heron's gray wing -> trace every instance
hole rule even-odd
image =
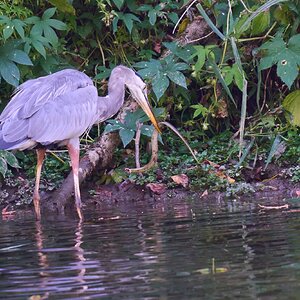
[[[18,114],[18,118],[28,118],[40,109],[44,105],[49,102],[55,101],[60,96],[76,90],[93,84],[92,80],[85,74],[76,70],[66,69],[47,76],[36,78],[38,79],[29,80],[22,84],[17,88],[13,97],[0,115],[0,123]]]
[[[28,137],[32,140],[45,145],[53,143],[58,143],[65,140],[80,136],[98,120],[97,111],[97,99],[98,95],[95,86],[88,86],[72,92],[58,96],[55,101],[47,103],[42,107],[33,115],[29,118],[28,131]]]

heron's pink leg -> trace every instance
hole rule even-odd
[[[36,217],[39,221],[41,219],[40,204],[39,188],[41,175],[41,172],[46,150],[44,149],[38,149],[36,150],[37,156],[36,177],[35,183],[35,187],[33,197],[34,206],[35,210]]]
[[[79,184],[79,179],[78,175],[79,171],[79,139],[73,139],[71,140],[70,140],[67,146],[71,161],[72,169],[73,172],[74,186],[75,200],[77,212],[80,219],[84,219],[83,218],[81,210],[81,200]]]

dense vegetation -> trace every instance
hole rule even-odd
[[[114,65],[123,64],[135,68],[153,89],[150,98],[154,106],[165,109],[157,109],[157,114],[179,128],[197,152],[202,165],[197,167],[180,142],[170,135],[164,135],[164,154],[160,158],[160,170],[164,176],[158,176],[158,171],[154,170],[144,177],[132,176],[134,180],[141,183],[158,180],[167,181],[170,175],[185,172],[190,176],[192,182],[199,186],[214,186],[231,178],[239,179],[242,173],[241,167],[264,170],[272,160],[297,165],[300,139],[296,126],[300,124],[300,92],[299,87],[300,41],[299,27],[300,19],[300,1],[267,0],[253,1],[249,0],[157,1],[115,0],[53,0],[49,1],[3,0],[0,5],[0,56],[1,102],[2,110],[9,99],[14,87],[28,79],[48,74],[67,67],[73,67],[85,72],[94,79],[100,93],[105,93],[106,81]],[[68,168],[65,154],[54,156],[46,165],[47,174],[54,180],[61,179]],[[134,137],[135,121],[114,129],[119,130],[125,147]],[[0,170],[3,175],[10,176],[6,164],[17,166],[14,156],[4,151],[0,153]],[[34,174],[34,159],[32,154],[18,154],[19,164],[27,169],[28,174]],[[113,178],[116,182],[124,177],[117,169],[99,180],[104,181]],[[123,169],[124,153],[119,149],[116,154],[119,158],[117,166]],[[300,172],[296,167],[291,167],[291,176],[297,180]],[[99,130],[93,130],[88,139],[97,137]],[[112,120],[107,130],[111,130],[114,124]],[[215,163],[224,167],[217,171]],[[138,112],[127,119],[137,118]]]

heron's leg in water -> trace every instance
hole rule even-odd
[[[79,184],[79,179],[78,175],[79,171],[79,143],[79,138],[75,138],[70,140],[67,146],[71,161],[73,174],[74,184],[75,201],[76,205],[77,212],[80,219],[84,219],[83,218],[81,210],[81,200]]]
[[[36,175],[35,186],[33,197],[34,206],[35,210],[36,217],[39,221],[41,219],[40,204],[39,187],[40,183],[41,173],[43,163],[45,156],[46,149],[36,149],[37,157]]]

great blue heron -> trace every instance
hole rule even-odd
[[[36,148],[37,158],[36,178],[33,199],[36,217],[41,219],[40,206],[39,185],[42,166],[46,150],[54,145],[67,146],[71,161],[74,181],[75,202],[79,218],[82,218],[81,203],[78,174],[79,168],[79,137],[95,123],[102,122],[116,114],[123,104],[125,93],[125,85],[129,89],[131,94],[148,116],[159,132],[159,127],[147,99],[146,83],[132,70],[124,66],[117,66],[112,71],[108,83],[108,95],[104,97],[98,97],[97,90],[90,78],[80,71],[69,69],[63,70],[50,75],[27,81],[19,86],[16,90],[13,97],[0,115],[0,149],[10,150],[14,149],[23,150]]]

